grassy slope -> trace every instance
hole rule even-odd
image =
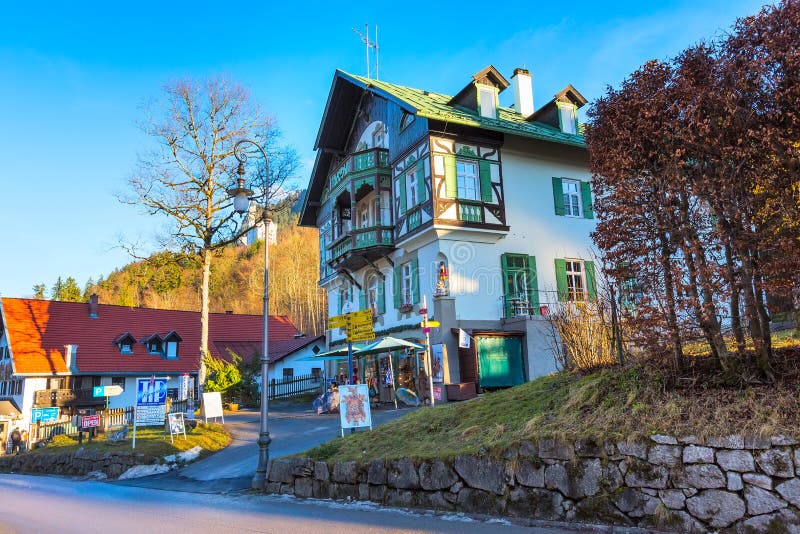
[[[421,409],[376,429],[337,439],[298,455],[325,460],[363,460],[406,457],[419,458],[450,457],[461,453],[496,452],[520,440],[550,437],[572,439],[589,437],[603,439],[622,439],[659,433],[678,435],[777,434],[795,434],[800,428],[800,382],[794,379],[767,386],[713,386],[696,372],[690,388],[682,386],[683,382],[652,366],[641,364],[625,369],[605,369],[584,375],[563,372],[466,402]]]
[[[188,450],[196,446],[200,446],[205,454],[223,449],[231,442],[231,436],[222,425],[199,423],[196,428],[190,431],[187,427],[186,440],[182,436],[174,438],[174,443],[170,443],[169,434],[165,435],[163,428],[157,427],[145,427],[137,429],[136,447],[132,452],[145,454],[147,456],[160,457]],[[132,429],[130,428],[127,441],[116,443],[110,443],[106,441],[107,434],[101,434],[90,443],[84,439],[83,444],[78,444],[75,438],[64,435],[58,436],[45,448],[31,450],[29,454],[48,454],[56,452],[75,452],[80,448],[101,450],[105,452],[131,452]]]

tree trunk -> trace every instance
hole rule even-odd
[[[742,357],[746,348],[746,344],[741,322],[740,309],[740,299],[741,287],[734,263],[733,252],[730,243],[726,241],[725,248],[725,253],[727,273],[731,294],[730,298],[731,320],[731,326],[736,342],[738,356]]]
[[[209,323],[209,292],[212,251],[204,248],[201,252],[202,266],[201,301],[201,336],[199,352],[200,352],[200,364],[199,368],[198,383],[202,389],[206,376],[206,372],[204,360],[208,353]]]
[[[682,350],[682,343],[677,318],[676,305],[674,289],[674,282],[672,274],[670,259],[670,250],[666,235],[663,232],[658,236],[661,243],[661,254],[660,260],[662,269],[664,272],[664,279],[665,295],[667,302],[667,323],[672,343],[673,360],[679,370],[682,370],[684,366],[684,360]]]

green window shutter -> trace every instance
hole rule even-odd
[[[584,218],[591,219],[593,218],[592,199],[590,183],[586,182],[581,182],[581,191],[583,210]]]
[[[527,261],[527,282],[528,286],[527,288],[529,303],[533,314],[539,314],[539,306],[538,283],[536,265],[536,260],[534,256],[528,256]]]
[[[379,281],[377,288],[377,312],[379,315],[385,313],[385,281]]]
[[[401,280],[401,265],[395,265],[393,272],[393,294],[394,308],[397,309],[403,304],[401,294],[402,285]]]
[[[501,260],[502,274],[504,282],[504,291],[505,293],[504,298],[505,318],[512,318],[511,299],[510,275],[508,267],[508,254],[501,254]]]
[[[338,298],[337,315],[341,315],[342,314],[343,304],[343,298],[344,294],[343,291],[339,290],[338,294]]]
[[[595,266],[593,261],[584,261],[585,276],[587,288],[588,299],[593,302],[596,298],[596,279]]]
[[[424,171],[424,161],[422,158],[417,164],[416,168],[417,184],[417,196],[419,203],[425,202],[426,198],[426,187]]]
[[[562,179],[557,177],[553,177],[552,179],[555,214],[563,217],[565,214],[565,210],[563,194],[563,190]]]
[[[419,279],[419,272],[418,259],[414,259],[411,263],[412,287],[412,303],[416,304],[420,302]]]
[[[406,191],[406,174],[401,174],[398,178],[399,188],[399,192],[400,206],[399,213],[402,214],[407,210]]]
[[[365,288],[360,291],[359,300],[359,310],[363,310],[367,308],[366,295],[366,288]]]
[[[491,203],[493,199],[490,163],[485,160],[479,160],[479,170],[481,193],[481,198],[483,202]]]
[[[448,198],[457,198],[458,193],[457,178],[455,155],[444,155],[445,167],[445,176],[446,194]]]
[[[568,295],[566,269],[566,261],[563,259],[554,259],[558,300],[566,303]]]

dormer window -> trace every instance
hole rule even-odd
[[[115,339],[113,343],[118,347],[120,354],[133,354],[133,346],[136,342],[135,338],[128,332],[126,332]]]
[[[144,339],[142,342],[147,348],[148,354],[158,355],[162,355],[162,348],[163,344],[161,336],[159,336],[156,332],[149,337]]]
[[[163,354],[165,358],[170,359],[178,359],[178,354],[179,342],[181,341],[181,337],[174,331],[171,331],[165,335],[163,339]]]
[[[479,104],[480,116],[488,118],[497,118],[497,95],[493,87],[479,86]]]
[[[577,123],[576,108],[573,104],[557,102],[559,116],[559,120],[561,131],[564,133],[573,134],[573,135],[577,134]]]

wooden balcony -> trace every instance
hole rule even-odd
[[[389,253],[394,249],[393,226],[378,225],[352,230],[330,245],[331,255],[330,265],[335,269],[344,268],[352,271],[357,270],[368,264],[368,261],[373,261]]]
[[[77,390],[65,389],[54,389],[38,390],[34,392],[34,407],[62,407],[88,405],[96,404],[104,402],[104,398],[99,398],[93,397],[93,388],[86,388]]]

